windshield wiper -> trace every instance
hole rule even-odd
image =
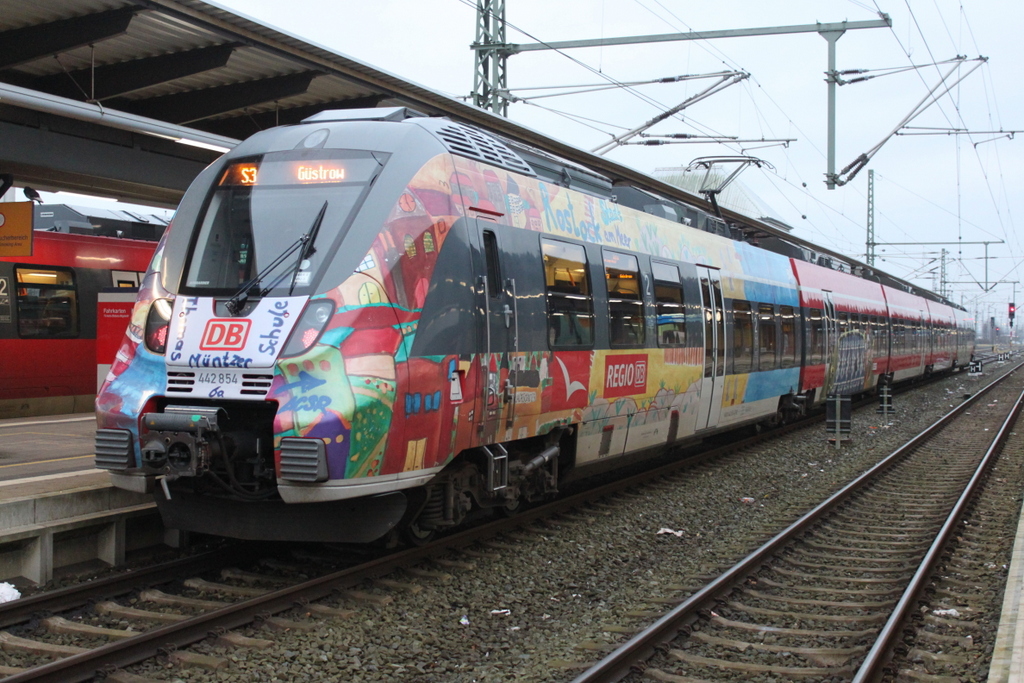
[[[326,199],[307,235],[308,238],[303,245],[301,250],[293,272],[291,285],[289,289],[289,295],[291,295],[295,287],[296,281],[302,265],[305,260],[316,252],[314,244],[327,209],[328,205],[328,201]]]
[[[326,200],[324,204],[309,230],[284,250],[280,255],[248,281],[225,303],[226,310],[233,316],[239,316],[247,301],[250,290],[260,284],[267,275],[274,270],[299,248],[303,247],[298,264],[302,262],[303,254],[312,254],[304,247],[314,239],[321,223],[327,207]]]

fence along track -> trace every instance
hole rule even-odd
[[[737,678],[759,674],[797,680],[851,678],[881,629],[887,637],[898,631],[899,621],[886,622],[895,605],[904,610],[914,598],[901,594],[924,556],[932,558],[940,551],[928,547],[940,527],[947,535],[953,524],[943,522],[952,508],[961,509],[967,497],[957,500],[958,492],[981,475],[972,475],[1000,427],[1009,408],[1019,403],[1019,396],[1004,380],[979,393],[826,501],[576,679],[574,683],[620,680],[654,653],[656,644],[669,643],[666,657],[659,658],[658,666],[671,672],[648,668],[647,677],[664,680]],[[679,632],[690,636],[673,643]],[[872,651],[868,661],[879,655]]]

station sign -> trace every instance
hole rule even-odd
[[[97,311],[96,357],[97,367],[97,388],[101,387],[111,369],[120,348],[125,339],[125,335],[137,297],[137,289],[121,287],[98,292]]]
[[[32,247],[34,206],[32,202],[0,202],[0,257],[26,257],[32,255]]]

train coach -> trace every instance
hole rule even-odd
[[[97,389],[96,338],[97,296],[102,289],[121,286],[136,287],[150,263],[155,243],[141,240],[34,231],[32,256],[0,258],[0,417],[5,417],[90,411],[93,407]]]
[[[861,393],[877,386],[965,363],[973,347],[972,323],[947,302],[875,273],[852,274],[850,264],[816,265],[807,250],[788,243],[769,250],[736,238],[721,219],[633,187],[617,187],[586,169],[446,119],[422,117],[404,109],[325,111],[297,125],[271,129],[246,140],[203,172],[186,194],[146,277],[118,358],[97,399],[96,461],[120,487],[153,492],[168,526],[242,538],[366,542],[402,528],[413,541],[457,525],[476,509],[513,513],[522,505],[554,494],[565,481],[744,425],[777,421],[806,411],[832,393]]]

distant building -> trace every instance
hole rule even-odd
[[[34,229],[46,231],[116,237],[155,241],[159,239],[170,222],[165,218],[152,214],[116,209],[106,209],[60,204],[40,204],[35,207]]]

